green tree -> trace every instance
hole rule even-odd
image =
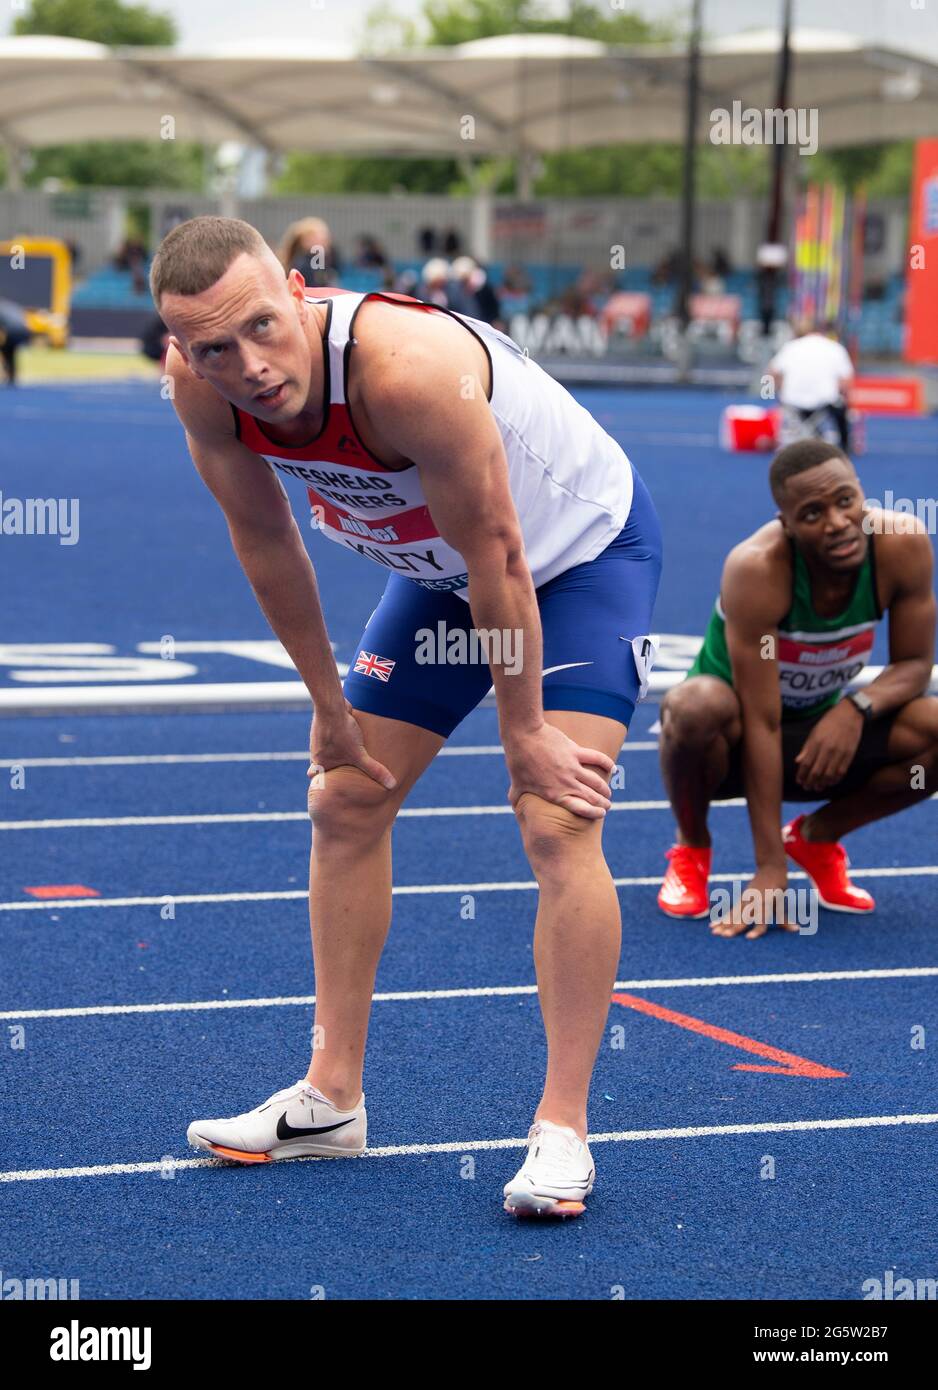
[[[39,186],[48,178],[59,179],[64,187],[83,186],[133,188],[200,189],[203,179],[203,149],[198,144],[174,141],[118,141],[114,140],[45,147],[36,151],[26,181],[29,186]]]
[[[433,193],[449,190],[459,179],[457,160],[448,158],[424,159],[353,157],[302,152],[295,152],[286,157],[283,171],[273,182],[276,192],[284,194],[390,193],[404,191],[415,193]]]
[[[152,12],[144,5],[124,5],[118,0],[32,0],[29,11],[14,21],[13,32],[18,35],[40,34],[70,37],[112,46],[125,45],[147,45],[172,46],[176,40],[176,27],[171,15]]]
[[[896,197],[907,199],[912,183],[914,163],[915,141],[905,140],[881,148],[881,156],[878,166],[870,175],[866,185],[868,195],[872,197]]]
[[[393,48],[454,45],[482,38],[515,33],[563,33],[610,43],[663,42],[676,36],[672,25],[650,23],[635,13],[605,9],[586,0],[572,0],[566,16],[552,15],[539,0],[426,0],[420,21],[398,17],[385,0],[367,16],[362,41],[363,51],[378,52]],[[282,172],[272,185],[280,193],[381,192],[404,188],[408,191],[463,195],[471,191],[465,165],[452,158],[391,160],[293,153],[285,159]],[[677,191],[680,181],[680,154],[678,148],[621,146],[548,155],[535,189],[540,196],[559,193],[569,196]],[[476,162],[471,182],[488,186],[494,193],[511,193],[516,185],[514,159],[503,157]]]
[[[535,0],[425,0],[423,14],[428,29],[427,44],[445,46],[503,34],[524,33],[560,33],[617,44],[665,42],[675,37],[674,27],[667,23],[652,24],[637,14],[620,10],[608,10],[586,0],[571,0],[566,15],[551,13]]]
[[[914,151],[914,142],[909,140],[885,144],[856,146],[828,152],[822,152],[798,161],[798,170],[803,182],[823,183],[832,182],[853,191],[863,185],[871,197],[907,197],[912,178]]]
[[[391,51],[412,49],[420,46],[419,24],[413,19],[399,14],[390,0],[383,0],[367,12],[357,46],[362,53],[375,55]]]
[[[682,34],[675,21],[651,23],[641,16],[590,0],[571,0],[566,14],[551,13],[540,0],[426,0],[418,21],[401,18],[385,0],[368,14],[362,40],[363,51],[375,53],[395,48],[447,46],[510,33],[564,33],[612,44],[680,42]],[[509,155],[476,163],[471,182],[466,176],[466,166],[450,159],[383,160],[295,155],[288,157],[278,188],[285,192],[385,191],[402,185],[409,190],[464,195],[481,182],[497,193],[511,194],[515,187],[515,162]],[[680,144],[603,145],[548,154],[542,159],[534,187],[535,196],[679,196],[684,155]],[[872,196],[905,196],[911,173],[912,147],[910,141],[891,145],[857,147],[796,161],[799,180],[830,181],[852,188],[864,182]],[[704,199],[767,194],[771,177],[769,152],[765,148],[700,145],[697,160],[697,192]]]

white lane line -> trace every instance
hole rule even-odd
[[[607,1132],[587,1135],[589,1144],[693,1139],[726,1136],[933,1124],[938,1123],[938,1114],[923,1113],[882,1116],[865,1116],[804,1120]],[[187,1158],[156,1161],[133,1162],[43,1169],[0,1171],[0,1183],[38,1181],[63,1178],[112,1176],[170,1172],[187,1169],[229,1167],[227,1163],[215,1158]],[[520,1137],[375,1147],[366,1151],[357,1158],[370,1159],[523,1148],[528,1140]],[[293,1159],[289,1162],[332,1161],[309,1157]]]
[[[255,812],[144,816],[64,818],[0,822],[0,831],[12,831],[93,828],[113,828],[309,821],[308,811],[298,811]],[[507,803],[503,805],[444,806],[404,808],[398,812],[398,818],[451,817],[514,814],[513,808]],[[663,810],[671,810],[668,800],[613,801],[610,808],[612,812]],[[742,807],[746,804],[743,798],[711,803],[717,807]]]
[[[64,909],[151,906],[193,904],[305,900],[309,895],[306,889],[194,894],[170,894],[113,898],[50,899],[0,902],[0,911],[57,911]],[[443,884],[401,885],[392,887],[392,895],[457,894],[472,892],[535,891],[538,885],[535,880]],[[932,876],[938,874],[938,865],[858,868],[851,865],[851,878]],[[662,875],[620,877],[613,880],[616,887],[660,886]],[[710,875],[710,882],[747,881],[751,876],[751,869]],[[803,871],[791,871],[788,875],[789,880],[804,880],[808,877]]]
[[[0,832],[89,828],[137,828],[141,827],[295,822],[310,820],[306,810],[275,812],[270,811],[173,815],[39,819],[0,822]],[[403,808],[397,814],[399,818],[460,817],[515,814],[511,805],[440,806]],[[612,801],[609,812],[671,811],[671,804],[667,799]],[[738,808],[747,806],[744,797],[711,802],[713,809]],[[923,800],[937,801],[937,793]]]
[[[97,685],[69,686],[0,687],[0,716],[13,717],[45,714],[120,713],[132,710],[139,712],[159,712],[168,710],[229,712],[248,710],[311,711],[310,695],[302,681],[282,679],[274,681],[254,681],[182,684]],[[684,679],[685,671],[664,668],[650,672],[648,698],[652,700]],[[871,682],[883,671],[883,666],[867,666],[854,683],[861,688]],[[933,692],[938,686],[938,666],[933,666],[930,686]],[[339,674],[344,675],[343,663],[338,663]]]
[[[208,815],[184,815],[70,818],[0,822],[0,831],[15,831],[90,828],[124,828],[128,827],[200,825],[309,820],[309,814],[303,810],[284,812],[258,812],[224,813]]]
[[[57,768],[162,765],[295,762],[309,762],[309,753],[300,751],[142,755],[123,755],[25,758],[0,760],[0,769],[53,767]],[[436,756],[477,756],[498,755],[504,751],[501,745],[443,746]],[[623,746],[621,752],[641,752],[658,750],[658,741],[637,741]]]
[[[808,983],[938,977],[938,967],[900,967],[852,971],[796,972],[755,975],[640,979],[617,981],[613,990],[667,989],[796,983]],[[254,1008],[304,1007],[315,1004],[316,995],[135,1004],[76,1006],[47,1009],[8,1010],[0,1012],[0,1021],[14,1019],[70,1018]],[[377,992],[372,995],[372,1002],[406,1002],[534,995],[538,992],[536,985],[473,987],[428,990]]]

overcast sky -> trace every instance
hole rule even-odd
[[[289,44],[291,38],[305,46],[319,38],[325,42],[357,45],[365,17],[374,0],[147,0],[152,9],[171,12],[176,19],[182,48],[206,50],[218,45],[249,42]],[[938,0],[795,0],[796,25],[837,30],[938,59]],[[777,25],[782,0],[704,0],[705,30],[718,36]],[[624,5],[653,20],[689,12],[690,0],[624,0]],[[420,0],[389,0],[395,12],[415,16],[421,9]],[[565,0],[545,0],[561,12]],[[8,29],[11,21],[7,18],[2,27]],[[10,5],[2,6],[9,16]]]

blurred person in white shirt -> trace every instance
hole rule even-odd
[[[768,372],[773,378],[776,398],[803,420],[825,409],[836,422],[840,435],[840,446],[847,453],[850,447],[847,405],[847,392],[854,375],[853,364],[847,351],[836,338],[836,325],[827,322],[819,332],[808,321],[796,326],[796,336],[783,345],[768,364]]]

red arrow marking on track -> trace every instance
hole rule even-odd
[[[87,886],[79,884],[70,884],[66,885],[44,885],[24,888],[25,892],[35,897],[57,899],[100,896],[99,891]]]
[[[790,1076],[817,1078],[845,1078],[848,1073],[828,1067],[685,1014],[679,1013],[637,996],[616,993],[611,997],[614,1002],[755,1055],[768,1058],[779,1065],[736,1063],[732,1069],[767,1072]]]

